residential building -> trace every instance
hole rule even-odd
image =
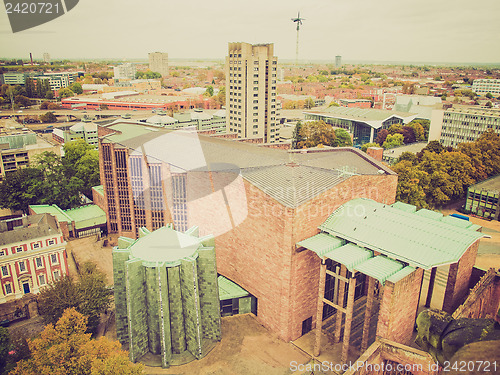
[[[227,133],[236,133],[239,138],[251,139],[263,143],[271,143],[276,141],[278,137],[277,130],[278,124],[276,96],[277,64],[277,58],[274,54],[274,44],[267,44],[229,43],[225,66],[226,72],[226,108],[228,112],[226,118]]]
[[[153,52],[148,54],[149,60],[149,69],[150,71],[160,73],[163,77],[167,77],[169,72],[168,65],[168,53],[157,52]]]
[[[471,107],[453,107],[443,111],[434,111],[431,120],[429,135],[429,141],[436,140],[440,141],[443,146],[450,146],[454,147],[463,142],[471,142],[476,140],[488,129],[493,129],[493,131],[500,134],[500,110],[496,109],[486,109]]]
[[[495,96],[500,95],[500,79],[477,79],[473,81],[472,89],[476,94],[483,95],[489,93],[493,94]]]
[[[132,80],[136,78],[136,67],[134,64],[130,63],[124,63],[114,67],[114,79],[117,80],[126,79]]]
[[[311,285],[317,286],[320,259],[294,249],[296,243],[315,234],[316,228],[339,206],[355,197],[368,197],[389,204],[394,202],[398,176],[387,167],[354,148],[339,148],[289,151],[213,137],[202,136],[183,130],[171,131],[161,128],[122,122],[99,127],[100,167],[107,213],[109,232],[136,239],[142,226],[153,232],[171,222],[179,232],[198,225],[200,236],[213,233],[217,250],[217,272],[240,286],[256,299],[256,315],[260,322],[285,340],[295,339],[302,335],[302,323],[315,311],[317,292]]]
[[[55,217],[47,214],[40,214],[0,221],[0,303],[8,302],[20,298],[29,293],[37,293],[45,286],[68,274],[66,245],[60,228]]]
[[[156,356],[163,367],[182,364],[205,356],[221,338],[221,324],[217,281],[216,254],[214,236],[198,236],[198,228],[194,227],[184,232],[175,231],[170,224],[152,232],[145,228],[139,228],[139,238],[120,237],[113,253],[114,290],[116,310],[116,329],[118,340],[129,352],[130,360],[134,362],[141,361],[149,365],[147,357]]]
[[[96,235],[100,238],[102,235],[107,233],[106,216],[105,211],[95,204],[87,204],[87,205],[71,209],[63,210],[54,204],[55,205],[29,205],[29,211],[30,215],[37,214],[43,214],[47,213],[56,217],[60,226],[64,239],[79,238]]]
[[[32,78],[38,80],[45,79],[49,81],[50,86],[53,91],[58,91],[59,89],[67,87],[74,83],[78,77],[80,73],[78,72],[55,72],[51,73],[44,73],[41,75],[37,75]]]
[[[361,145],[369,142],[373,142],[378,133],[381,129],[388,129],[391,125],[396,124],[404,125],[416,118],[415,114],[376,109],[336,107],[330,107],[320,111],[310,111],[304,112],[306,120],[311,120],[316,121],[321,120],[335,128],[342,128],[353,134],[353,145]]]
[[[62,144],[73,141],[77,139],[82,139],[89,144],[97,147],[98,143],[97,125],[85,117],[82,121],[71,126],[68,130],[56,129],[53,130],[52,135],[54,140]]]
[[[340,68],[342,65],[342,56],[338,55],[335,58],[335,66],[336,68]]]
[[[467,197],[465,205],[465,211],[488,219],[496,220],[500,220],[500,175],[497,175],[470,186],[469,185],[467,192]]]
[[[46,63],[50,63],[51,58],[49,53],[43,53],[43,61]]]
[[[3,180],[10,173],[20,168],[28,165],[33,159],[37,155],[46,151],[53,152],[60,156],[60,146],[55,143],[50,142],[38,135],[30,131],[14,121],[4,120],[1,125],[0,130],[0,180]]]

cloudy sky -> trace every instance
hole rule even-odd
[[[0,57],[13,57],[28,58],[31,51],[35,58],[41,58],[44,51],[54,58],[82,58],[147,59],[147,52],[156,51],[168,52],[170,58],[202,58],[223,59],[227,52],[227,43],[240,41],[252,43],[275,43],[275,54],[280,59],[295,59],[296,25],[290,20],[300,11],[305,20],[300,32],[300,60],[333,60],[335,55],[342,55],[345,61],[454,62],[500,63],[500,0],[298,0],[80,0],[79,4],[67,14],[40,26],[13,34],[5,11],[0,11]]]

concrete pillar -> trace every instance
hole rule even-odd
[[[340,338],[342,323],[342,312],[338,310],[337,309],[335,318],[336,320],[336,325],[334,337],[334,342],[340,342]],[[339,283],[339,288],[337,304],[342,307],[344,307],[345,286],[346,284],[344,281],[340,280]],[[347,271],[346,267],[343,265],[341,265],[340,275],[344,277],[346,277]]]
[[[326,264],[323,264],[323,260],[320,265],[320,271],[318,293],[317,310],[316,321],[315,342],[313,354],[317,357],[320,355],[321,347],[322,318],[323,314],[323,300],[325,291],[326,269]],[[338,310],[336,314],[340,313]]]
[[[341,357],[341,362],[346,364],[347,360],[349,347],[352,320],[353,315],[354,299],[356,282],[356,278],[352,277],[349,280],[348,295],[347,302],[345,323],[344,328],[343,343]]]
[[[434,286],[435,279],[437,270],[436,266],[435,268],[434,266],[431,270],[428,287],[427,295],[425,305],[425,307],[429,308],[431,304]]]
[[[361,352],[363,352],[368,348],[368,344],[371,318],[373,313],[374,301],[374,292],[376,281],[373,277],[365,276],[368,278],[368,282],[367,299],[366,303],[364,320],[362,340],[361,348]]]

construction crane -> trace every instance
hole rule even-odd
[[[299,10],[297,18],[293,18],[291,19],[292,21],[297,23],[297,27],[296,28],[297,32],[296,47],[296,65],[298,64],[299,46],[299,35],[300,25],[302,25],[302,21],[306,19],[300,17],[300,12]]]

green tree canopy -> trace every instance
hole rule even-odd
[[[366,152],[369,147],[380,147],[380,145],[379,144],[374,142],[369,142],[371,143],[366,143],[361,146],[361,150],[364,152]]]
[[[336,138],[334,144],[335,142],[335,147],[341,147],[352,146],[352,140],[350,134],[344,129],[335,129],[335,134]]]
[[[386,139],[382,146],[385,149],[393,148],[399,146],[403,144],[404,139],[403,135],[399,133],[394,133],[396,134],[389,134]]]
[[[87,262],[82,264],[79,277],[76,281],[72,278],[68,276],[64,277],[45,288],[39,293],[38,298],[39,311],[45,322],[54,324],[62,316],[64,311],[69,308],[74,308],[79,312],[87,317],[88,321],[88,332],[95,333],[99,323],[100,315],[108,308],[110,301],[110,293],[106,287],[105,279],[105,275],[95,267],[97,266],[91,262]]]
[[[59,89],[58,94],[59,98],[63,99],[66,98],[74,96],[74,92],[69,88],[65,87],[67,88],[63,88]]]
[[[321,121],[311,121],[301,125],[300,129],[299,129],[301,141],[297,143],[297,148],[308,148],[315,147],[319,145],[330,146],[335,146],[336,138],[335,132],[332,126],[320,120]]]
[[[69,88],[73,93],[78,94],[78,95],[83,93],[82,85],[78,82],[74,82],[73,84],[69,86]]]
[[[39,120],[44,123],[53,123],[57,122],[57,116],[55,115],[51,112],[48,112],[44,114],[39,116]]]
[[[95,340],[91,339],[90,334],[86,334],[86,318],[74,309],[67,309],[55,324],[49,324],[39,336],[29,342],[31,358],[19,362],[17,366],[10,374],[15,375],[103,375],[107,374],[134,375],[143,374],[143,365],[130,363],[126,352],[121,350],[121,345],[116,341],[111,341],[104,337]]]

